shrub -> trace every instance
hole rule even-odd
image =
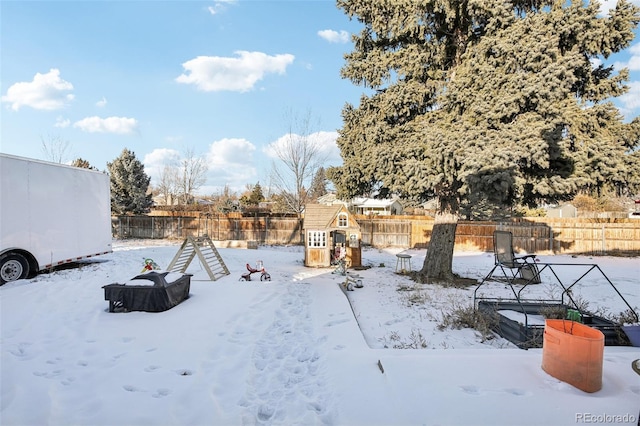
[[[480,333],[481,341],[484,342],[488,340],[492,340],[495,336],[493,329],[498,323],[498,315],[481,312],[472,306],[455,306],[448,312],[442,312],[442,317],[441,321],[438,325],[438,329],[442,331],[447,328],[456,328],[454,329],[470,328],[474,329]]]
[[[421,334],[420,330],[412,329],[408,342],[402,340],[401,336],[396,332],[392,332],[389,338],[394,349],[423,349],[428,347],[428,343]],[[384,347],[389,347],[389,344],[385,342]]]

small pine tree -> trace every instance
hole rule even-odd
[[[259,203],[265,200],[259,181],[254,187],[249,196],[249,204],[254,205],[259,205]]]
[[[241,196],[239,201],[243,206],[248,207],[254,207],[259,205],[259,203],[265,200],[265,198],[262,192],[262,189],[258,181],[255,186],[247,185],[247,191]]]
[[[147,213],[152,204],[151,194],[148,194],[148,190],[150,179],[145,173],[143,164],[135,157],[135,153],[125,148],[122,152],[120,156],[111,163],[106,163],[110,174],[111,198],[111,203],[112,211],[117,214],[140,214]]]
[[[316,201],[320,197],[327,194],[326,181],[327,183],[326,172],[323,167],[319,167],[312,181],[309,193],[310,201]]]

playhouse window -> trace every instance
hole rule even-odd
[[[348,227],[348,215],[345,213],[343,212],[338,214],[338,227]]]
[[[308,231],[308,247],[322,248],[326,247],[326,231]]]

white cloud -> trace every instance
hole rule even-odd
[[[633,81],[628,83],[629,89],[627,93],[623,95],[618,98],[622,104],[625,111],[630,111],[635,109],[640,108],[640,81]]]
[[[609,10],[614,9],[615,9],[618,0],[600,0],[600,14],[604,16],[609,16]],[[632,0],[629,2],[636,6],[640,6],[640,0]]]
[[[138,124],[136,119],[124,117],[112,117],[102,118],[95,116],[91,117],[88,117],[74,123],[73,127],[78,128],[86,132],[93,133],[105,133],[126,134],[130,134],[136,131]]]
[[[640,43],[635,43],[637,44],[632,45],[628,50],[631,55],[626,65],[630,71],[640,71]]]
[[[260,52],[236,51],[235,53],[238,57],[199,56],[182,64],[186,72],[175,79],[178,83],[195,84],[198,89],[204,91],[231,91],[246,92],[254,88],[255,84],[262,79],[268,73],[284,74],[287,66],[293,62],[294,56],[290,54],[281,54],[273,56]]]
[[[250,161],[256,148],[252,143],[245,139],[233,138],[225,138],[220,140],[216,141],[211,144],[207,155],[208,163],[213,167],[222,167],[230,165],[234,167],[247,165]]]
[[[196,192],[201,195],[208,195],[221,193],[225,186],[229,187],[232,191],[238,193],[243,191],[248,183],[256,183],[258,173],[253,163],[253,154],[256,150],[255,146],[246,139],[232,138],[225,138],[212,143],[204,154],[205,161],[207,165],[206,183]],[[179,166],[183,156],[178,150],[167,148],[157,148],[144,156],[143,163],[145,167],[145,171],[155,185],[163,170],[166,165]]]
[[[96,102],[96,106],[101,108],[102,107],[106,106],[107,102],[106,98],[104,96],[100,101]]]
[[[212,142],[210,146],[207,155],[207,161],[208,169],[206,185],[198,192],[206,194],[210,194],[220,190],[227,185],[234,191],[241,191],[247,184],[256,182],[258,173],[254,165],[253,157],[256,147],[249,141],[245,139],[235,138],[227,138]]]
[[[174,149],[166,148],[156,148],[150,153],[145,155],[143,162],[145,166],[156,166],[160,165],[162,166],[166,165],[177,166],[181,160],[181,156],[180,152]]]
[[[611,9],[615,9],[618,0],[600,0],[600,9],[599,11],[600,15],[605,16],[609,16],[609,12]],[[640,0],[632,0],[629,2],[636,6],[640,6]]]
[[[627,61],[615,61],[613,65],[615,70],[619,70],[623,68],[627,68],[631,71],[640,71],[640,43],[636,43],[624,51],[630,55]]]
[[[181,155],[177,150],[165,148],[157,148],[150,153],[145,155],[142,162],[144,163],[145,172],[151,179],[153,184],[157,184],[157,181],[164,169],[165,165],[173,166],[177,166],[181,159]]]
[[[322,30],[317,33],[320,37],[332,43],[348,43],[350,36],[349,32],[343,30],[339,31],[332,30],[326,29],[328,30]]]
[[[339,149],[336,143],[338,137],[338,133],[334,131],[320,131],[309,135],[308,136],[308,141],[313,144],[317,144],[320,156],[326,159],[326,165],[336,165],[342,162]],[[266,155],[273,159],[278,159],[276,152],[276,147],[279,146],[281,147],[291,139],[303,139],[300,135],[293,134],[291,135],[287,134],[282,136],[268,145],[263,150]]]
[[[74,94],[66,93],[73,90],[72,84],[60,78],[60,71],[57,69],[51,69],[47,74],[36,73],[36,74],[31,82],[22,82],[16,83],[9,87],[6,95],[1,98],[2,102],[10,103],[13,110],[18,111],[22,106],[26,106],[40,110],[54,110],[63,108],[74,99]]]
[[[64,119],[64,118],[60,116],[56,118],[56,122],[54,125],[54,127],[61,128],[68,128],[71,123],[69,119]]]
[[[221,12],[226,9],[226,6],[232,4],[236,3],[237,0],[217,0],[219,1],[215,1],[213,6],[209,6],[207,9],[211,15],[215,15]]]
[[[615,9],[617,2],[617,0],[601,0],[600,3],[600,14],[603,15],[608,16],[609,14],[609,10],[614,9]]]

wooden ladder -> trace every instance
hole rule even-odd
[[[206,236],[196,238],[189,236],[185,240],[169,265],[167,271],[174,272],[184,273],[196,255],[212,281],[216,280],[222,276],[231,274],[230,273],[223,260],[210,238]]]

